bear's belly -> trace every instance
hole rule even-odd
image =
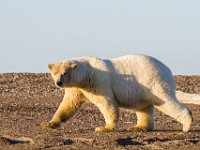
[[[144,108],[150,104],[146,101],[144,100],[133,101],[135,102],[132,101],[130,102],[126,101],[128,102],[126,102],[118,100],[116,100],[119,107],[129,109],[136,110],[134,111],[140,110]]]
[[[137,110],[141,109],[148,105],[150,105],[149,104],[146,98],[144,90],[140,87],[138,86],[134,86],[134,84],[130,82],[127,84],[120,84],[116,85],[113,87],[113,91],[115,99],[119,106],[120,107],[129,108]]]

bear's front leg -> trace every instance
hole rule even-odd
[[[65,100],[63,100],[56,112],[53,117],[51,121],[43,123],[42,125],[44,128],[48,128],[55,129],[59,127],[60,127],[60,123],[64,121],[63,119],[65,118],[65,120],[67,120],[67,116],[68,116],[65,107],[62,106],[67,105],[63,103],[66,103]]]
[[[95,96],[92,102],[94,104],[98,107],[100,111],[103,115],[106,123],[106,125],[102,127],[97,127],[96,126],[95,131],[102,132],[109,132],[113,130],[116,126],[118,119],[118,106],[116,102],[115,103],[114,99],[111,99],[107,97],[107,98],[100,96]]]
[[[81,93],[74,89],[67,89],[69,90],[65,93],[69,93],[65,95],[63,100],[60,105],[55,114],[50,122],[44,123],[41,125],[45,128],[50,128],[54,129],[60,127],[60,125],[61,123],[66,121],[72,117],[77,111],[80,107],[84,101]]]

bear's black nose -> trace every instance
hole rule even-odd
[[[58,86],[62,86],[63,85],[61,81],[59,81],[56,83]]]

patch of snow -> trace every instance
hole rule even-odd
[[[184,103],[198,104],[199,106],[200,102],[200,95],[198,94],[193,94],[185,93],[181,91],[176,91],[176,95],[178,99],[179,100]]]

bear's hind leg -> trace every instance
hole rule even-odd
[[[192,114],[190,110],[183,104],[179,102],[176,98],[168,98],[166,102],[165,100],[165,103],[160,105],[161,106],[155,106],[156,108],[167,115],[168,115],[172,117],[178,121],[183,125],[183,131],[186,132],[189,130],[192,122]]]
[[[137,125],[131,128],[129,128],[129,131],[137,132],[141,132],[142,130],[142,132],[151,131],[154,129],[154,108],[153,106],[149,106],[144,108],[143,109],[136,112],[137,118]]]

